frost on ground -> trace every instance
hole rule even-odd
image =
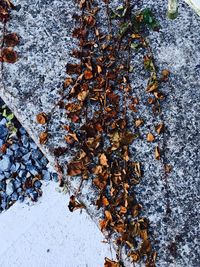
[[[0,221],[0,234],[1,238],[0,257],[0,266],[7,267],[23,267],[27,266],[32,267],[84,267],[98,267],[103,266],[105,256],[112,258],[109,244],[103,243],[104,238],[102,234],[98,231],[97,227],[84,210],[81,215],[79,211],[72,214],[68,211],[66,203],[69,201],[69,197],[55,191],[55,183],[52,182],[43,187],[43,196],[36,204],[30,203],[29,205],[25,203],[21,204],[17,203],[7,211],[1,214]]]

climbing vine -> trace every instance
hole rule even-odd
[[[140,131],[145,122],[143,118],[135,116],[138,110],[139,98],[135,96],[131,83],[131,74],[133,70],[130,61],[137,50],[142,49],[144,55],[142,64],[149,76],[145,93],[149,94],[147,108],[150,106],[154,115],[163,118],[161,106],[166,96],[160,91],[161,84],[168,80],[169,70],[163,70],[160,76],[147,37],[150,30],[158,31],[160,26],[150,9],[146,8],[140,11],[135,11],[130,0],[126,0],[114,10],[110,8],[109,1],[104,0],[101,6],[98,1],[88,0],[78,0],[80,12],[73,16],[76,25],[73,31],[73,36],[78,42],[77,48],[72,51],[73,56],[79,63],[68,62],[66,68],[67,76],[64,82],[62,98],[59,102],[60,107],[65,109],[70,123],[64,127],[66,131],[65,140],[69,148],[73,148],[76,152],[71,160],[67,165],[67,175],[73,177],[81,177],[81,183],[75,195],[71,196],[69,206],[70,211],[85,207],[75,199],[81,191],[84,182],[90,179],[98,194],[95,202],[98,209],[103,209],[103,216],[99,223],[100,230],[115,239],[118,250],[118,263],[107,259],[105,261],[105,267],[123,266],[120,253],[124,249],[132,262],[137,262],[144,260],[147,267],[154,267],[157,254],[152,243],[152,238],[149,233],[149,220],[142,216],[142,206],[137,200],[135,190],[143,175],[143,162],[138,162],[130,150],[135,139],[140,138]],[[157,136],[164,133],[166,127],[162,119],[159,124],[155,125],[155,133],[148,132],[146,142],[154,142]],[[155,160],[162,160],[162,149],[157,145],[154,153]],[[47,124],[47,114],[41,113],[37,117],[38,123]],[[40,134],[40,143],[47,143],[48,130]],[[102,27],[101,12],[105,8],[107,27]],[[164,165],[166,172],[170,171],[170,166]],[[66,153],[63,149],[59,154]]]

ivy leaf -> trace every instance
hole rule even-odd
[[[160,25],[158,21],[154,18],[152,11],[148,8],[144,9],[141,13],[143,16],[143,20],[146,25],[151,29],[155,31],[158,31],[160,29]]]

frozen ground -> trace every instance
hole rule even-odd
[[[0,267],[56,267],[102,267],[103,265],[105,256],[111,257],[110,245],[100,242],[105,239],[88,215],[84,212],[77,211],[71,214],[66,206],[70,198],[66,195],[56,192],[55,187],[55,183],[52,182],[43,187],[44,194],[38,203],[30,206],[24,203],[22,204],[17,203],[7,211],[1,214],[0,219],[0,234],[1,238],[0,255]]]

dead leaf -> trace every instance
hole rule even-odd
[[[107,258],[105,258],[104,267],[120,267],[119,263],[115,261],[113,261]]]
[[[108,167],[109,165],[108,164],[108,160],[105,154],[103,154],[105,153],[101,154],[99,160],[101,165],[104,166]]]
[[[48,117],[46,113],[43,112],[39,113],[36,117],[36,119],[38,123],[43,125],[47,123]]]
[[[48,138],[48,133],[46,132],[41,132],[39,136],[39,140],[40,144],[45,144],[47,142]]]
[[[11,33],[6,35],[5,35],[4,39],[5,45],[9,47],[13,47],[19,44],[19,36],[15,33]]]
[[[81,174],[83,170],[83,165],[81,161],[74,161],[72,162],[71,162],[67,165],[68,169],[68,175],[71,176],[76,176]]]
[[[160,160],[160,150],[158,146],[155,148],[155,158],[156,160]]]
[[[147,93],[151,93],[157,90],[158,88],[158,82],[156,81],[153,83],[148,85],[147,89],[146,90]]]
[[[153,142],[155,139],[154,135],[152,133],[148,133],[147,136],[147,141],[149,142]]]
[[[106,210],[105,211],[105,216],[108,221],[112,221],[112,216],[110,211]]]
[[[71,85],[73,82],[73,80],[70,76],[69,78],[66,78],[63,85],[65,89],[66,88],[70,86],[68,85]]]
[[[165,171],[166,173],[170,173],[172,170],[172,166],[169,164],[165,164],[164,169],[165,167]]]
[[[149,240],[147,239],[143,240],[143,241],[141,245],[140,252],[142,255],[146,255],[150,253],[151,251],[151,244]]]
[[[73,195],[70,197],[70,199],[68,207],[71,213],[72,212],[75,210],[85,208],[85,205],[82,204],[77,201]]]
[[[138,262],[140,260],[140,256],[138,251],[133,251],[135,252],[131,252],[129,255],[129,256],[132,260],[134,262]]]
[[[102,203],[104,207],[108,206],[109,204],[109,203],[108,199],[104,196],[102,198]]]
[[[164,123],[159,123],[155,128],[157,133],[160,134],[164,132]]]
[[[93,78],[93,74],[91,70],[85,70],[84,73],[84,77],[87,81],[88,80]]]
[[[1,54],[3,62],[11,63],[15,63],[17,61],[18,57],[17,53],[12,49],[14,48],[9,47],[7,48],[3,48]]]
[[[142,119],[136,119],[135,121],[135,125],[137,128],[143,125],[144,124],[144,120]]]
[[[77,97],[79,101],[83,101],[87,98],[89,91],[81,91],[78,95],[78,97]]]

